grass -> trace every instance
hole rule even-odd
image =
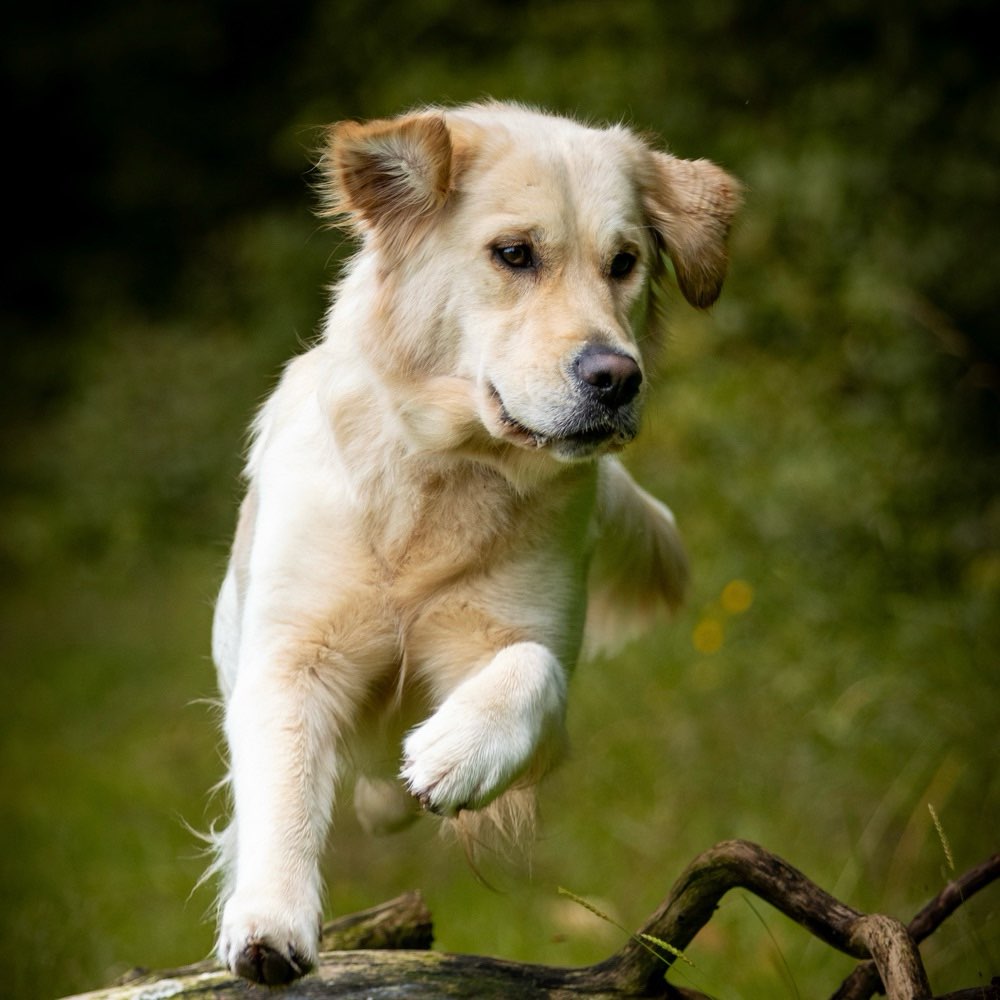
[[[724,837],[756,839],[852,905],[908,919],[944,883],[943,842],[960,870],[995,850],[1000,821],[1000,770],[997,744],[1000,554],[989,538],[1000,509],[981,488],[982,467],[950,462],[937,383],[946,364],[929,338],[894,314],[844,306],[851,336],[771,342],[759,335],[750,278],[737,273],[725,300],[708,320],[678,310],[667,366],[656,385],[645,436],[628,457],[638,478],[674,506],[696,569],[691,599],[677,618],[612,660],[580,665],[570,699],[571,757],[543,789],[543,827],[527,871],[489,873],[501,890],[487,891],[429,821],[391,840],[368,841],[345,809],[340,815],[328,865],[330,912],[351,911],[416,886],[429,899],[441,948],[568,964],[596,961],[621,946],[620,932],[558,894],[566,884],[624,928],[641,924],[693,856]],[[3,596],[4,721],[1,732],[0,953],[6,995],[27,1000],[96,987],[133,964],[162,967],[199,959],[211,950],[210,891],[191,892],[204,864],[184,823],[206,828],[213,816],[206,791],[222,774],[213,712],[198,700],[215,693],[208,655],[210,608],[232,520],[238,452],[248,414],[295,339],[243,330],[308,331],[319,302],[276,317],[281,269],[304,250],[287,228],[273,220],[243,235],[242,273],[258,298],[217,329],[158,327],[126,317],[89,359],[84,390],[56,420],[27,438],[16,462],[21,491],[12,495],[6,557],[17,571]],[[688,950],[695,984],[726,999],[828,994],[852,966],[772,911],[733,894]],[[981,983],[1000,967],[996,893],[986,892],[924,946],[933,986],[940,991]],[[276,258],[273,289],[255,277]],[[759,236],[751,223],[741,238],[751,246]]]

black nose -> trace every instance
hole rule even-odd
[[[636,361],[629,356],[601,345],[592,344],[585,347],[574,362],[575,373],[590,393],[611,409],[617,409],[632,401],[638,393],[642,380],[642,374]]]

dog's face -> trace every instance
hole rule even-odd
[[[707,306],[718,296],[726,266],[725,237],[739,198],[737,183],[707,161],[683,161],[654,151],[626,128],[592,129],[568,120],[505,105],[484,105],[444,112],[431,111],[365,125],[343,124],[332,129],[326,161],[331,214],[346,213],[365,238],[365,251],[378,255],[382,279],[395,285],[387,301],[404,304],[390,325],[395,332],[395,365],[413,374],[464,376],[473,383],[479,419],[493,437],[522,448],[543,449],[562,460],[585,459],[623,446],[636,435],[646,383],[644,347],[657,339],[656,285],[667,278],[663,252],[670,256],[682,291],[695,306]]]

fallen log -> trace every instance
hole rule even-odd
[[[916,917],[910,929],[889,916],[860,913],[826,893],[784,860],[752,843],[728,840],[701,854],[681,875],[660,907],[620,951],[594,966],[567,968],[514,962],[490,957],[433,952],[431,917],[418,893],[411,893],[369,910],[333,921],[324,928],[320,960],[313,973],[281,990],[282,1000],[426,1000],[430,998],[494,998],[623,1000],[631,997],[706,1000],[703,994],[667,983],[665,973],[711,917],[724,893],[740,887],[760,897],[830,946],[864,962],[835,994],[835,1000],[864,1000],[882,988],[890,1000],[1000,1000],[1000,977],[988,985],[933,999],[917,946],[962,902],[1000,876],[1000,854],[949,885]],[[210,961],[153,974],[138,970],[116,986],[80,995],[67,1000],[145,1000],[272,997],[274,991],[250,985]]]

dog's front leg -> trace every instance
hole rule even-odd
[[[444,700],[435,713],[405,739],[402,778],[425,807],[438,814],[453,816],[463,809],[478,809],[488,804],[528,770],[543,769],[562,750],[566,689],[566,672],[553,653],[542,644],[521,641],[501,650],[481,669],[460,683]]]
[[[322,890],[318,863],[328,827],[336,774],[336,716],[330,709],[330,692],[313,665],[302,662],[302,656],[288,650],[242,665],[227,706],[225,727],[229,745],[234,809],[235,870],[231,875],[232,893],[222,908],[218,956],[231,970],[250,980],[273,985],[289,982],[308,971],[316,959]]]

